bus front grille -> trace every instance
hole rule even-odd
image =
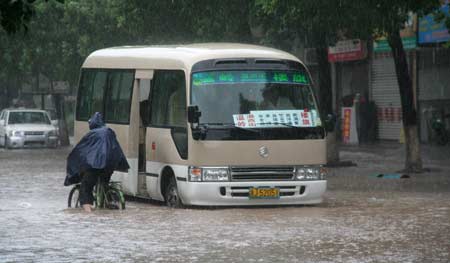
[[[293,180],[295,173],[295,168],[292,166],[284,166],[282,167],[231,167],[231,177],[232,181],[286,181]]]

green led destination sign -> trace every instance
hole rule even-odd
[[[276,83],[297,84],[301,84],[305,85],[309,84],[309,80],[306,74],[302,72],[284,71],[286,72],[274,71],[213,71],[209,72],[204,72],[194,73],[192,76],[193,85],[198,86],[203,85],[216,84],[239,83]]]

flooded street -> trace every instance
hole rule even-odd
[[[355,161],[358,166],[335,169],[329,179],[329,187],[323,204],[315,206],[271,207],[267,208],[173,209],[154,203],[128,201],[125,211],[101,210],[88,215],[76,209],[67,209],[67,198],[70,188],[62,186],[65,175],[65,159],[70,149],[52,149],[0,150],[0,262],[450,262],[450,157],[430,151],[425,153],[424,159],[425,166],[431,168],[429,173],[411,176],[407,179],[382,179],[372,176],[374,172],[386,173],[402,165],[401,150],[392,147],[379,152],[369,149],[344,149],[340,158]]]

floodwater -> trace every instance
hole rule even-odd
[[[341,155],[359,162],[357,167],[334,169],[323,204],[314,206],[268,207],[264,208],[170,209],[156,203],[128,202],[126,211],[100,210],[88,214],[76,209],[67,209],[67,196],[71,188],[63,186],[65,162],[69,149],[40,149],[8,150],[0,149],[0,262],[450,262],[450,168],[441,162],[431,162],[433,172],[406,179],[379,179],[368,176],[372,171],[383,171],[402,162],[388,157],[397,153],[397,149],[390,149],[389,154],[374,152],[357,153],[352,148]]]

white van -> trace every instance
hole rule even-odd
[[[275,49],[252,45],[214,43],[176,46],[143,46],[110,48],[96,51],[87,57],[82,67],[78,93],[75,126],[75,141],[88,132],[88,120],[94,112],[99,111],[104,115],[105,123],[115,131],[131,167],[128,173],[114,173],[113,179],[121,181],[126,194],[164,201],[170,206],[197,205],[214,206],[312,204],[320,203],[326,188],[326,169],[322,167],[326,161],[326,133],[316,101],[310,75],[303,63],[293,55]]]

